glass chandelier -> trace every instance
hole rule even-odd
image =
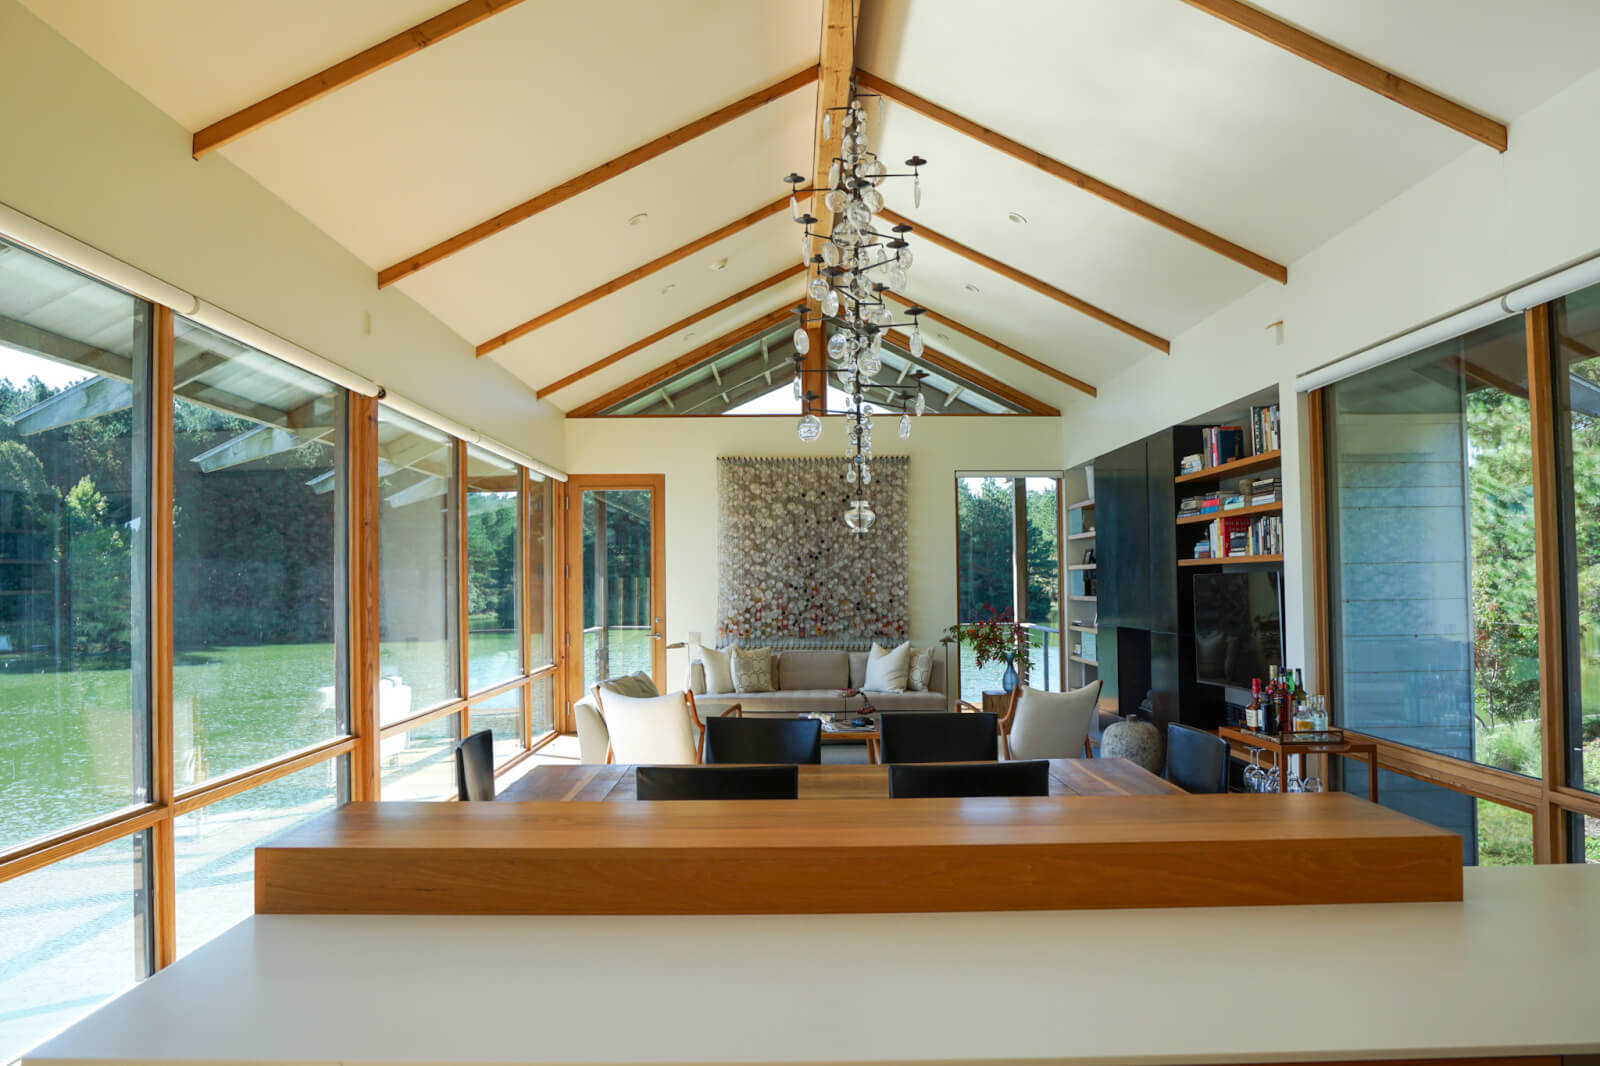
[[[824,111],[822,135],[826,141],[835,122],[841,127],[841,154],[831,161],[823,200],[834,218],[830,233],[813,231],[819,219],[800,210],[796,194],[805,179],[795,172],[783,179],[791,186],[790,207],[793,220],[805,228],[800,252],[808,270],[807,299],[818,304],[818,315],[833,328],[826,344],[827,364],[816,393],[805,386],[804,356],[811,345],[806,329],[810,306],[804,301],[795,308],[800,320],[794,334],[795,396],[808,405],[796,428],[802,441],[818,440],[823,425],[814,408],[827,412],[827,379],[830,373],[846,397],[843,413],[847,426],[845,481],[861,493],[848,507],[843,518],[853,533],[869,532],[875,518],[865,492],[872,479],[872,405],[899,411],[898,436],[909,440],[913,413],[919,416],[926,410],[922,371],[888,384],[875,380],[882,369],[881,346],[888,329],[907,328],[910,355],[921,357],[924,346],[919,324],[922,307],[908,307],[909,321],[897,323],[883,296],[889,290],[904,295],[913,256],[906,237],[914,227],[901,223],[884,233],[875,228],[874,218],[885,206],[879,187],[890,178],[912,177],[914,206],[920,206],[920,168],[928,162],[917,155],[905,161],[906,172],[893,174],[868,146],[865,97],[852,82],[848,104]],[[877,389],[887,398],[876,402],[866,399],[867,389]]]

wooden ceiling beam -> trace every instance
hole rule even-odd
[[[1189,240],[1280,283],[1287,283],[1287,267],[1240,246],[1077,169],[968,119],[867,71],[858,71],[858,84],[971,138]]]
[[[542,399],[583,379],[657,342],[710,316],[720,312],[785,280],[804,273],[806,268],[797,262],[771,276],[673,323],[536,391],[536,399]]]
[[[1098,395],[1095,387],[1052,366],[1029,356],[992,337],[921,304],[916,303],[897,293],[890,291],[885,294],[907,306],[920,306],[923,310],[922,319],[940,323],[1030,368],[1093,397]]]
[[[679,373],[776,328],[786,320],[795,317],[792,308],[784,307],[755,318],[638,377],[566,413],[569,418],[592,417],[621,401],[659,385]]]
[[[629,271],[478,345],[475,353],[479,358],[498,349],[641,279],[721,241],[781,211],[787,213],[789,196],[786,195],[674,250]],[[803,195],[810,190],[801,189],[798,195]]]
[[[854,26],[856,0],[823,0],[819,56],[819,75],[815,129],[811,214],[819,220],[812,228],[813,232],[825,235],[831,234],[832,214],[823,200],[828,189],[826,181],[833,159],[841,154],[843,124],[836,109],[846,106],[849,101],[851,79],[854,73]],[[830,110],[834,112],[831,121],[824,121]],[[824,136],[825,124],[828,135]]]
[[[193,134],[192,155],[198,159],[335,91],[515,6],[523,0],[468,0],[208,126]]]
[[[818,79],[818,67],[808,67],[583,173],[380,271],[377,286],[384,288],[425,268],[658,157],[667,152],[810,84]]]
[[[1032,415],[1056,417],[1061,411],[1000,381],[962,360],[939,352],[924,343],[923,354],[914,358],[947,373],[967,381]],[[893,330],[884,335],[884,342],[909,353],[909,337],[898,330]]]
[[[1373,64],[1239,0],[1183,0],[1188,4],[1272,44],[1501,152],[1508,149],[1508,131],[1505,125]]]
[[[886,208],[879,215],[890,224],[912,224],[915,233],[933,244],[944,248],[1035,292],[1053,299],[1164,353],[1170,353],[1170,342],[1086,301],[926,227],[914,224],[908,219]]]

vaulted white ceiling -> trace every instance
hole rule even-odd
[[[1290,268],[1296,260],[1459,154],[1493,150],[1177,0],[863,0],[857,66]],[[821,0],[588,0],[580,5],[528,0],[243,137],[220,152],[327,232],[377,272],[537,194],[817,62]],[[810,84],[396,283],[470,343],[480,344],[777,199],[787,172],[811,173],[817,88]],[[890,207],[920,224],[1170,340],[1254,287],[1278,282],[889,100],[871,133],[885,160],[927,157],[920,207],[901,182],[885,185]],[[196,130],[446,9],[449,0],[140,0],[23,0],[41,17],[190,130]],[[1255,6],[1509,126],[1516,151],[1516,118],[1595,67],[1600,5],[1588,0],[1261,0]],[[502,346],[490,354],[537,390],[799,261],[798,230],[783,211]],[[1151,352],[1134,338],[914,234],[911,298],[1091,385]],[[582,404],[802,294],[795,276],[652,344],[550,395],[564,409]],[[928,324],[930,343],[1053,406],[1089,401],[1066,385],[941,325]]]

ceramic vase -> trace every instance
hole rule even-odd
[[[1160,732],[1153,723],[1130,715],[1106,727],[1102,735],[1100,747],[1100,757],[1128,759],[1148,771],[1158,775],[1163,772],[1164,764]]]
[[[1018,677],[1012,656],[1003,656],[1006,665],[1006,669],[1002,677],[1002,690],[1008,693],[1016,689]]]

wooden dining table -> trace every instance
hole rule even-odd
[[[626,764],[541,765],[503,789],[496,798],[502,801],[545,802],[632,802],[636,800],[635,765]],[[1184,790],[1126,760],[1106,758],[1090,759],[1050,759],[1050,794],[1058,796],[1116,796],[1184,794]],[[888,797],[888,765],[824,764],[799,766],[799,799],[880,799]]]

